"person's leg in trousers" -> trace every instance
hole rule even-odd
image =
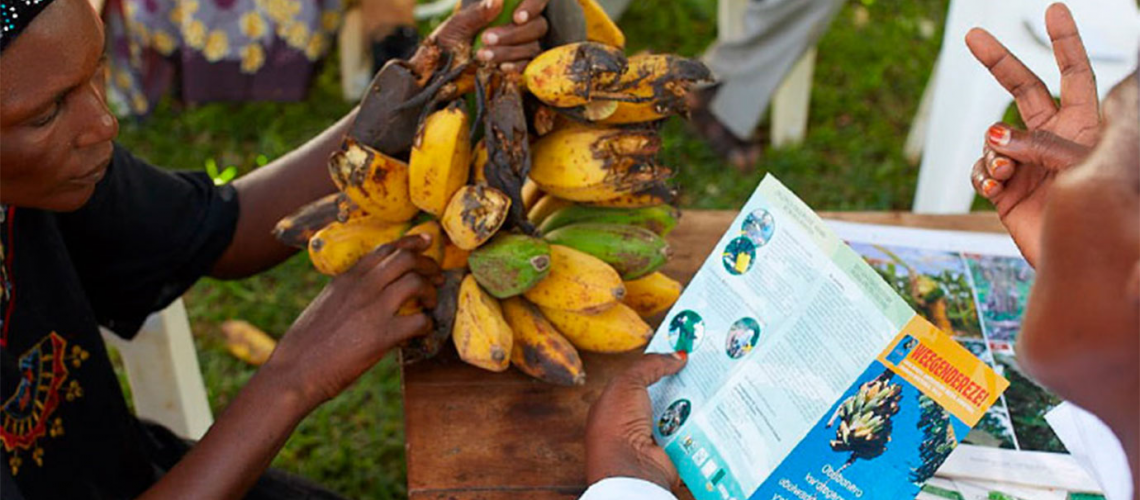
[[[633,0],[597,0],[599,5],[600,5],[610,18],[617,22],[628,8],[632,1]],[[644,1],[651,1],[649,0],[641,0]]]
[[[815,45],[843,5],[843,0],[750,0],[745,11],[743,33],[736,37],[721,36],[705,54],[704,60],[716,76],[719,83],[709,102],[704,103],[714,119],[739,142],[749,140],[767,108],[772,95],[795,63],[807,49]]]

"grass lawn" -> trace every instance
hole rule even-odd
[[[817,210],[907,210],[910,206],[918,171],[902,158],[903,143],[939,48],[947,0],[866,0],[849,2],[820,43],[807,140],[800,147],[768,152],[755,172],[743,175],[721,162],[679,122],[666,127],[664,160],[680,169],[678,180],[684,189],[683,206],[697,208],[735,208],[741,206],[765,172],[773,172]],[[120,141],[145,159],[171,168],[202,169],[209,158],[221,166],[236,165],[243,173],[288,151],[335,121],[352,107],[340,98],[336,62],[330,59],[321,71],[308,101],[297,103],[214,104],[182,108],[165,102],[147,122],[123,124]],[[366,375],[355,387],[305,419],[274,464],[314,479],[352,498],[405,498],[402,411],[397,368],[388,360]],[[276,269],[255,278],[233,282],[202,280],[186,297],[213,410],[220,413],[254,371],[225,352],[218,325],[228,318],[246,319],[274,335],[281,335],[327,280],[311,269],[305,256],[298,256]],[[621,21],[633,51],[646,49],[696,56],[715,38],[715,0],[637,0]]]

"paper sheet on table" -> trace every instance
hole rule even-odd
[[[1071,403],[1065,402],[1050,411],[1045,418],[1074,458],[1095,477],[1101,486],[1108,500],[1132,500],[1132,486],[1131,475],[1127,458],[1120,443],[1110,428],[1094,415]]]

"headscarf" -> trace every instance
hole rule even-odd
[[[10,43],[16,39],[20,34],[53,0],[0,0],[0,52],[6,49]]]

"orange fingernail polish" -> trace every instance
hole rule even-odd
[[[672,357],[675,359],[683,361],[687,359],[688,353],[685,351],[676,351],[672,353]]]
[[[998,186],[998,182],[992,179],[988,179],[983,182],[982,186],[983,194],[989,196]]]
[[[1002,157],[998,157],[994,159],[992,165],[992,169],[995,175],[1005,177],[1009,170],[1013,168],[1013,164],[1009,159]]]
[[[994,125],[988,130],[987,137],[991,143],[1000,146],[1005,146],[1010,142],[1011,134],[1009,129],[1000,125]]]

